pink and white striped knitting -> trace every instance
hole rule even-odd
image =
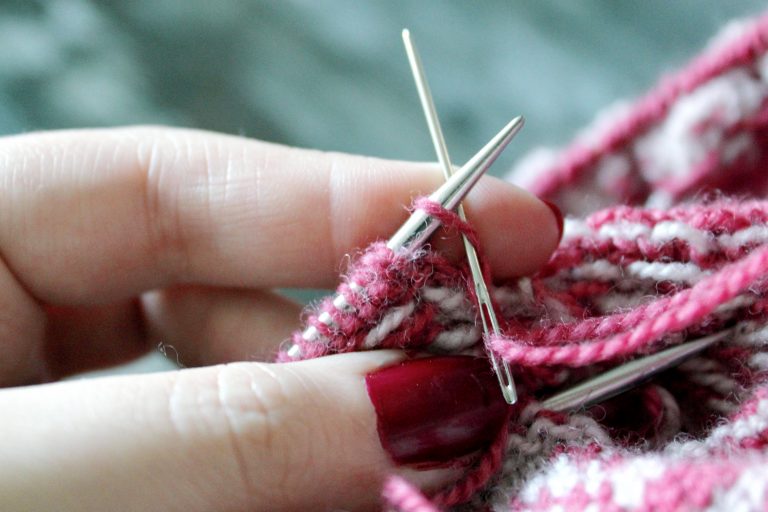
[[[509,427],[456,485],[428,498],[403,480],[393,476],[384,489],[385,500],[393,510],[427,512],[451,506],[461,510],[768,510],[768,199],[768,107],[768,16],[729,26],[699,58],[638,101],[611,109],[564,151],[535,151],[509,177],[568,211],[563,241],[550,262],[534,277],[495,283],[494,298],[503,323],[503,337],[483,341],[516,368],[524,399]],[[395,256],[382,244],[374,244],[356,259],[339,289],[351,307],[339,312],[327,299],[308,315],[307,323],[317,326],[321,337],[311,343],[294,336],[306,358],[343,351],[396,347],[421,348],[438,352],[483,352],[466,271],[428,250]],[[543,395],[637,355],[733,326],[737,329],[727,341],[640,388],[586,411],[568,415],[545,411],[530,397]],[[472,230],[445,212],[434,212],[465,233]],[[331,313],[332,326],[316,320],[322,310]]]

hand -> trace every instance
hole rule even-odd
[[[282,365],[241,361],[270,356],[299,324],[299,306],[269,291],[273,287],[335,287],[343,255],[376,239],[388,237],[404,219],[411,196],[432,192],[443,180],[437,167],[294,149],[241,138],[180,129],[132,128],[41,133],[0,139],[0,383],[0,469],[0,510],[29,511],[151,510],[218,511],[364,509],[376,506],[383,477],[397,470],[397,453],[384,451],[377,432],[388,433],[387,412],[373,410],[364,377],[403,358],[395,351],[347,354]],[[530,273],[546,260],[558,240],[557,222],[547,206],[525,192],[491,178],[484,178],[469,197],[468,211],[498,277]],[[174,346],[184,364],[195,368],[163,373],[50,383],[72,373],[125,361],[148,351],[158,341]],[[386,402],[398,385],[400,369],[373,384],[372,396]],[[445,469],[419,472],[422,481],[435,485],[452,476]]]

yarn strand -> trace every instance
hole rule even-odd
[[[701,281],[693,287],[685,290],[668,299],[660,299],[654,309],[660,312],[657,316],[651,315],[645,320],[634,325],[631,331],[621,333],[604,340],[551,347],[536,347],[503,336],[493,338],[489,344],[503,358],[509,362],[527,366],[552,365],[562,365],[578,367],[605,361],[629,354],[659,340],[661,336],[679,331],[703,319],[717,308],[735,297],[768,273],[768,248],[762,248],[741,261],[732,264],[710,278]]]

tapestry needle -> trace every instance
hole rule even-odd
[[[524,124],[521,117],[515,117],[446,182],[429,196],[430,200],[439,204],[446,209],[455,209],[479,179],[492,164]],[[421,246],[440,225],[440,221],[418,208],[387,242],[387,247],[393,251],[409,250]],[[310,342],[316,340],[322,335],[315,326],[309,326],[302,332],[302,339]],[[342,294],[337,294],[333,301],[333,307],[340,311],[349,311],[351,306]],[[328,326],[334,326],[332,315],[326,311],[318,316],[318,321]],[[301,357],[301,348],[295,344],[286,351],[288,356],[293,359]],[[350,282],[350,288],[357,292],[361,291],[359,285]]]
[[[446,179],[450,178],[453,173],[453,169],[432,96],[420,58],[408,29],[403,29],[402,36],[406,51],[428,127],[435,150]],[[473,282],[483,329],[484,338],[501,334],[498,320],[494,311],[492,301],[476,250],[467,238],[463,236],[463,242]],[[504,399],[510,404],[514,404],[517,400],[517,394],[512,374],[508,362],[499,359],[489,347],[487,351],[494,371],[498,377]],[[459,205],[457,209],[457,213],[460,219],[466,221],[463,207]]]

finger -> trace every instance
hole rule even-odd
[[[44,345],[45,351],[38,359],[46,365],[49,378],[58,379],[76,373],[112,366],[129,361],[146,353],[150,347],[140,304],[138,300],[129,300],[110,304],[85,307],[48,306],[44,308],[47,314],[47,326]]]
[[[13,412],[0,425],[5,442],[0,447],[0,509],[21,511],[162,510],[206,511],[303,510],[364,510],[374,508],[383,478],[394,471],[403,457],[403,419],[386,399],[402,393],[403,403],[414,409],[413,396],[430,401],[422,408],[441,422],[448,419],[434,404],[440,402],[456,415],[455,404],[471,398],[474,415],[458,414],[462,425],[439,424],[424,431],[453,433],[472,428],[480,419],[498,415],[498,410],[481,416],[477,404],[504,401],[496,386],[494,398],[488,401],[486,385],[497,386],[485,361],[482,379],[477,378],[477,365],[459,357],[460,366],[437,363],[432,374],[427,371],[433,360],[420,360],[418,373],[404,371],[407,363],[385,370],[379,369],[402,357],[393,352],[347,354],[286,365],[246,363],[161,374],[72,382],[0,392],[0,409]],[[436,483],[446,478],[445,472],[425,472],[420,479]],[[478,442],[460,447],[465,452],[484,446]],[[436,398],[428,394],[438,391],[452,394]],[[432,456],[439,435],[432,435]],[[464,452],[447,449],[452,458]],[[440,385],[427,386],[438,378]]]
[[[297,327],[302,307],[290,300],[274,293],[258,290],[230,289],[186,286],[146,294],[142,297],[149,336],[153,345],[162,344],[173,348],[178,355],[179,361],[183,366],[198,366],[241,361],[274,361],[280,341],[287,339]]]
[[[443,180],[436,166],[398,162],[296,149],[235,137],[181,129],[136,128],[30,134],[0,140],[0,176],[6,184],[1,190],[0,247],[11,271],[34,297],[44,302],[78,304],[121,300],[143,291],[177,283],[248,287],[298,286],[315,287],[334,286],[342,255],[377,238],[387,238],[406,217],[404,207],[414,195],[432,192]],[[547,259],[558,238],[557,224],[550,210],[530,194],[488,177],[470,196],[468,208],[498,277],[528,273]]]
[[[183,366],[199,366],[238,361],[274,361],[279,342],[288,338],[297,325],[301,308],[291,300],[266,291],[185,286],[144,294],[141,299],[97,306],[79,307],[45,307],[48,319],[43,353],[38,355],[34,363],[43,365],[48,379],[57,379],[73,374],[124,363],[145,353],[153,346],[161,346],[173,352],[177,363]],[[30,383],[44,380],[39,377],[21,381],[17,378],[6,384]],[[14,359],[12,353],[7,353],[8,359]]]
[[[44,349],[43,343],[46,325],[45,316],[41,309],[28,295],[13,276],[0,256],[0,387],[38,382],[48,380],[48,371],[43,359]]]

